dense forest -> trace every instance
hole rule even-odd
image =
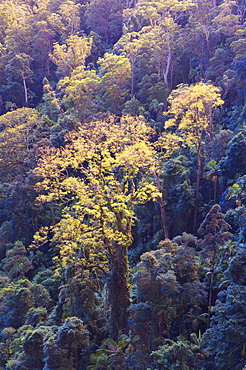
[[[246,39],[246,0],[0,0],[0,370],[241,370],[246,368]]]

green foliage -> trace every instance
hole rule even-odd
[[[236,207],[235,212],[239,211],[238,216],[238,220],[240,223],[240,228],[241,230],[244,225],[243,213],[244,205],[244,199],[246,198],[245,187],[246,183],[245,182],[246,178],[245,174],[244,176],[241,176],[238,178],[236,183],[229,187],[227,192],[226,193],[226,199],[230,200],[234,202]]]
[[[201,224],[198,231],[202,236],[208,236],[210,237],[212,235],[217,236],[218,234],[218,238],[216,239],[216,243],[223,243],[224,239],[223,237],[227,235],[223,234],[228,231],[230,229],[230,225],[224,220],[224,215],[219,211],[221,211],[221,207],[217,204],[216,203],[210,210]],[[207,245],[207,241],[205,241],[206,246]],[[222,239],[221,241],[219,240]]]
[[[232,229],[232,231],[240,234],[241,233],[242,240],[244,240],[245,236],[245,231],[244,231],[246,220],[246,209],[244,205],[239,205],[234,209],[234,208],[229,209],[226,213],[225,216],[226,221],[231,225]],[[240,204],[240,200],[239,203]]]
[[[22,53],[17,53],[9,62],[5,67],[5,72],[8,76],[8,80],[12,82],[18,80],[16,81],[21,80],[23,85],[24,91],[24,105],[28,106],[28,93],[26,81],[29,80],[33,73],[33,72],[30,67],[30,64],[32,60],[32,58],[24,52],[20,52]]]
[[[115,114],[120,114],[122,106],[126,101],[129,95],[130,79],[132,71],[129,59],[126,57],[115,55],[116,54],[105,53],[104,58],[99,58],[98,63],[100,67],[101,80],[100,81],[100,88],[102,96],[103,106],[105,109]]]
[[[36,108],[43,114],[43,118],[45,119],[53,120],[54,125],[56,121],[57,122],[59,114],[60,113],[62,112],[62,108],[61,108],[59,99],[57,97],[56,93],[50,84],[49,80],[46,78],[44,78],[43,83],[43,90],[42,103]]]
[[[46,268],[48,269],[43,269],[37,273],[34,277],[32,281],[34,283],[42,285],[49,293],[51,297],[54,301],[58,298],[59,290],[58,290],[61,283],[61,280],[56,276],[54,276],[54,272],[50,269]]]
[[[244,154],[246,147],[246,140],[244,132],[240,132],[234,136],[228,144],[228,149],[226,153],[226,156],[221,159],[220,164],[221,173],[227,181],[235,178],[240,175],[244,175],[246,171],[246,162]]]
[[[29,108],[21,108],[0,116],[0,125],[1,129],[0,136],[0,177],[6,181],[13,180],[18,175],[25,175],[34,165],[34,152],[39,141],[40,140],[44,140],[47,136],[47,128],[44,123],[37,110]]]
[[[11,249],[7,250],[6,257],[2,260],[2,264],[3,270],[7,272],[9,279],[12,280],[18,278],[23,278],[26,273],[32,269],[33,269],[33,266],[27,256],[27,252],[25,247],[22,242],[18,241],[17,241]]]
[[[242,198],[243,200],[246,196],[246,195],[243,188],[240,187],[239,184],[235,183],[228,189],[227,199],[232,200],[230,199],[235,200],[236,204],[239,205],[241,204]]]
[[[34,327],[35,327],[39,324],[43,324],[46,322],[47,316],[47,309],[44,307],[39,307],[35,308],[33,307],[27,312],[26,319],[26,325],[31,325]]]
[[[124,109],[122,111],[123,114],[131,114],[129,115],[135,116],[139,114],[140,112],[140,103],[134,96],[132,99],[127,101],[124,106]]]
[[[171,236],[181,234],[186,230],[190,232],[192,231],[191,218],[194,211],[194,192],[191,179],[192,179],[192,163],[186,155],[177,155],[163,161],[160,177],[161,177],[162,189],[163,196],[166,202],[167,225]]]
[[[217,163],[221,160],[223,156],[225,156],[227,150],[227,146],[232,137],[232,131],[230,130],[222,130],[224,129],[220,130],[214,134],[211,144],[211,148],[212,150],[211,152],[213,160]]]
[[[246,254],[244,245],[241,245],[241,246],[234,257],[232,259],[229,266],[228,270],[228,274],[230,279],[234,284],[238,284],[242,286],[246,286]]]
[[[204,304],[206,297],[204,287],[200,282],[198,278],[198,265],[194,249],[187,246],[179,246],[166,239],[160,243],[157,250],[144,253],[141,257],[141,261],[137,267],[137,271],[133,276],[133,283],[136,284],[136,299],[138,303],[134,304],[130,307],[130,327],[134,334],[140,336],[142,344],[147,348],[154,349],[159,340],[166,338],[174,338],[180,334],[179,329],[185,325],[183,321],[185,315],[191,307]],[[187,334],[193,328],[187,328],[181,332]]]
[[[211,327],[203,334],[202,343],[202,347],[205,354],[213,357],[219,370],[227,370],[231,369],[240,370],[245,366],[245,348],[244,350],[245,342],[246,330],[244,316],[245,318],[245,286],[233,283],[231,283],[227,290],[223,291],[218,295],[218,299],[213,309],[213,315],[211,321]]]
[[[10,222],[8,221],[4,221],[6,222],[3,222],[0,228],[0,237],[1,235],[0,242],[0,259],[2,259],[5,257],[6,253],[6,247],[7,243],[11,240],[11,231]]]
[[[164,103],[166,101],[167,97],[169,94],[169,92],[164,82],[159,82],[155,84],[148,90],[149,94],[149,100],[152,101],[155,99],[160,103]]]
[[[157,350],[152,352],[151,355],[154,359],[153,364],[156,370],[160,369],[161,370],[196,370],[195,363],[195,357],[191,349],[190,345],[186,343],[181,341],[175,342],[167,340],[167,344],[163,345]]]
[[[86,9],[86,22],[90,30],[98,33],[102,38],[105,44],[108,45],[109,43],[116,42],[120,36],[122,32],[122,12],[126,4],[121,0],[120,1],[114,0],[105,0],[107,1],[99,0],[94,0],[87,4]]]
[[[21,362],[23,358],[22,355],[23,344],[26,334],[30,334],[32,331],[32,326],[28,325],[22,325],[16,332],[13,336],[11,343],[9,347],[9,355],[10,357],[6,364],[6,368],[9,370],[15,369]]]
[[[245,120],[245,116],[246,112],[245,110],[245,106],[233,106],[231,110],[228,115],[229,121],[228,123],[229,129],[234,131],[237,132],[237,130],[241,130],[243,128],[243,124]]]
[[[97,75],[95,70],[87,71],[89,70],[84,70],[84,67],[77,67],[72,73],[70,77],[66,77],[59,81],[58,87],[64,94],[62,102],[67,109],[66,114],[74,114],[78,121],[82,122],[88,121],[89,118],[93,118],[93,116],[97,111],[98,107],[98,98],[99,78]]]
[[[44,345],[44,358],[45,366],[42,368],[45,370],[65,370],[70,369],[72,370],[78,368],[78,358],[77,354],[89,346],[89,335],[88,331],[84,328],[83,323],[81,320],[75,317],[71,317],[66,319],[62,326],[56,329],[53,334],[46,339]]]
[[[207,271],[207,277],[209,281],[209,295],[208,306],[209,312],[212,307],[214,303],[216,296],[215,291],[221,287],[226,280],[225,277],[224,272],[228,265],[228,260],[220,258],[227,253],[231,254],[227,251],[225,253],[226,243],[234,237],[229,231],[231,228],[229,224],[224,220],[224,214],[220,212],[222,208],[216,203],[209,211],[204,220],[201,224],[198,230],[199,234],[205,237],[199,243],[202,250],[200,254],[204,263],[204,270]],[[210,317],[210,311],[209,313],[209,319]]]
[[[196,249],[197,239],[197,237],[192,234],[189,234],[185,232],[183,232],[182,235],[179,235],[173,238],[172,240],[173,242],[179,244],[177,245],[181,245],[189,247],[194,247],[192,248]]]
[[[38,284],[32,284],[29,280],[25,279],[20,279],[13,283],[6,282],[0,291],[1,311],[1,318],[0,325],[1,327],[12,326],[15,328],[17,328],[24,324],[28,310],[33,307],[49,307],[50,302],[50,298],[48,293],[44,287]]]
[[[89,346],[89,339],[88,332],[84,327],[82,321],[75,317],[64,320],[66,321],[59,327],[45,326],[41,321],[35,328],[30,325],[25,325],[19,328],[17,332],[14,336],[10,348],[10,352],[11,356],[6,365],[6,370],[14,369],[18,366],[23,367],[29,370],[34,369],[40,370],[45,368],[54,369],[75,369],[78,365],[77,353]],[[30,311],[30,315],[33,316],[34,312],[41,314],[46,312],[40,308],[39,309]]]
[[[88,370],[100,370],[104,369],[107,370],[114,369],[118,370],[123,369],[125,356],[133,349],[132,345],[134,342],[129,337],[125,335],[121,335],[117,343],[113,340],[109,338],[104,341],[96,352],[90,356],[90,362],[93,364],[87,367]]]
[[[55,42],[53,52],[50,56],[52,61],[59,67],[59,72],[64,76],[70,75],[73,71],[75,69],[80,66],[83,67],[85,63],[86,58],[90,53],[92,42],[92,40],[85,36],[70,35],[66,40],[66,44],[59,45],[61,44]]]

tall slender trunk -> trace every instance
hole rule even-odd
[[[199,142],[197,148],[197,174],[196,183],[195,202],[194,218],[193,225],[193,229],[195,232],[197,221],[198,208],[199,196],[199,192],[200,184],[202,169],[201,150],[201,142]]]
[[[211,308],[213,304],[213,289],[215,277],[215,273],[216,257],[216,246],[214,246],[213,251],[211,265],[212,265],[211,268],[210,283],[209,290],[208,313],[208,319],[207,326],[209,329],[210,324],[211,314]]]
[[[132,62],[131,67],[131,99],[133,98],[134,94],[134,65]]]
[[[134,94],[134,68],[137,56],[137,54],[133,53],[132,56],[130,52],[128,56],[128,57],[130,61],[131,67],[131,98],[133,98]]]
[[[207,28],[206,30],[206,26],[202,27],[204,28],[204,32],[206,41],[207,55],[209,60],[210,59],[212,55],[210,45],[210,32]]]
[[[26,79],[24,75],[24,74],[23,70],[21,73],[23,84],[24,89],[25,101],[25,106],[28,107],[28,95],[26,83]]]
[[[214,193],[214,204],[218,203],[220,201],[221,197],[221,192],[219,180],[218,175],[218,171],[216,171],[216,174],[211,178],[213,179],[211,179],[213,183]]]
[[[214,115],[212,105],[209,105],[208,109],[209,113],[208,111],[209,115],[209,126],[207,131],[209,136],[209,141],[211,142],[213,138],[213,119]]]
[[[128,326],[128,309],[130,305],[130,296],[128,284],[128,248],[123,246],[117,246],[116,250],[111,252],[112,267],[112,271],[109,275],[108,282],[109,299],[110,311],[110,320],[109,324],[110,332],[110,337],[117,341],[121,334],[127,334],[129,329]]]
[[[169,34],[167,30],[167,38],[166,36],[167,42],[167,49],[168,53],[167,58],[167,63],[166,68],[163,75],[164,82],[168,87],[168,77],[171,65],[172,53],[171,48],[171,44]]]
[[[167,227],[166,220],[165,203],[162,193],[162,192],[159,175],[157,172],[154,172],[155,181],[157,188],[161,195],[160,196],[158,200],[158,202],[160,209],[162,225],[163,230],[164,234],[164,236],[167,240],[169,237],[169,233]]]

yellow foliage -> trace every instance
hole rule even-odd
[[[127,116],[120,118],[112,117],[104,121],[91,122],[83,125],[78,132],[69,135],[68,140],[69,144],[62,149],[46,148],[41,156],[35,172],[43,178],[38,184],[38,188],[44,192],[37,198],[41,201],[68,203],[64,209],[62,218],[59,223],[52,227],[53,241],[59,246],[62,264],[74,263],[80,254],[89,263],[105,263],[113,251],[125,250],[132,242],[132,228],[135,218],[135,206],[160,196],[152,178],[153,173],[156,167],[155,151],[148,140],[152,132],[141,117],[135,118]]]
[[[0,167],[0,176],[4,175],[6,180],[7,177],[12,178],[18,174],[22,174],[25,170],[23,164],[27,158],[30,151],[37,141],[35,130],[42,121],[37,110],[30,108],[19,108],[19,109],[9,112],[0,116]]]
[[[211,134],[212,130],[212,121],[214,109],[224,103],[220,96],[220,89],[210,84],[202,82],[197,83],[197,84],[189,86],[183,84],[179,85],[177,89],[173,91],[169,99],[170,108],[165,114],[172,117],[165,122],[165,128],[167,129],[171,127],[177,127],[179,134],[185,141],[187,145],[200,145],[203,136],[207,133]]]
[[[85,36],[70,35],[66,40],[66,44],[59,45],[61,44],[55,42],[53,53],[49,55],[53,63],[57,65],[60,69],[64,75],[69,74],[76,68],[80,66],[84,66],[85,60],[90,53],[92,45],[92,39]]]

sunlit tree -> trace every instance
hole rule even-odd
[[[184,138],[185,142],[188,146],[195,147],[197,152],[197,173],[195,197],[195,204],[194,227],[196,226],[200,181],[202,174],[203,163],[202,162],[202,150],[206,134],[211,140],[213,132],[213,117],[215,108],[223,104],[223,100],[221,98],[219,89],[212,85],[201,82],[191,86],[181,85],[177,89],[173,91],[169,99],[170,106],[167,115],[170,117],[165,124],[165,129],[176,127],[179,135]]]
[[[111,310],[110,320],[111,336],[116,339],[119,333],[127,331],[127,309],[130,303],[128,280],[128,248],[132,243],[133,239],[132,230],[135,218],[135,206],[157,197],[159,193],[152,179],[152,174],[156,165],[153,150],[147,139],[151,131],[141,118],[124,117],[119,121],[113,117],[103,122],[85,123],[78,133],[70,135],[67,139],[69,143],[64,149],[47,148],[43,154],[36,171],[43,179],[38,186],[43,191],[38,200],[48,202],[61,202],[66,204],[61,221],[52,227],[53,238],[60,250],[60,256],[64,266],[79,263],[89,270],[96,269],[106,271],[109,294],[109,302]],[[40,239],[40,234],[35,237],[38,244]]]
[[[52,54],[49,55],[54,64],[58,66],[60,71],[62,75],[67,75],[71,74],[74,69],[80,66],[84,66],[86,58],[90,53],[92,42],[88,37],[84,36],[70,35],[66,40],[66,44],[61,45],[57,43],[54,44],[54,49]]]
[[[30,108],[22,108],[6,113],[0,117],[0,125],[1,129],[0,136],[0,177],[5,177],[5,179],[13,179],[17,174],[22,175],[28,172],[30,168],[30,163],[28,163],[28,157],[33,150],[35,145],[40,138],[38,132],[39,129],[44,123],[40,117],[37,110]],[[42,135],[46,134],[43,130]]]
[[[117,55],[109,53],[105,53],[104,58],[99,58],[98,63],[100,66],[100,75],[101,73],[100,88],[101,92],[104,103],[104,107],[110,111],[115,114],[119,114],[123,103],[127,100],[127,96],[129,92],[131,73],[131,66],[130,62],[128,58],[121,55]]]

